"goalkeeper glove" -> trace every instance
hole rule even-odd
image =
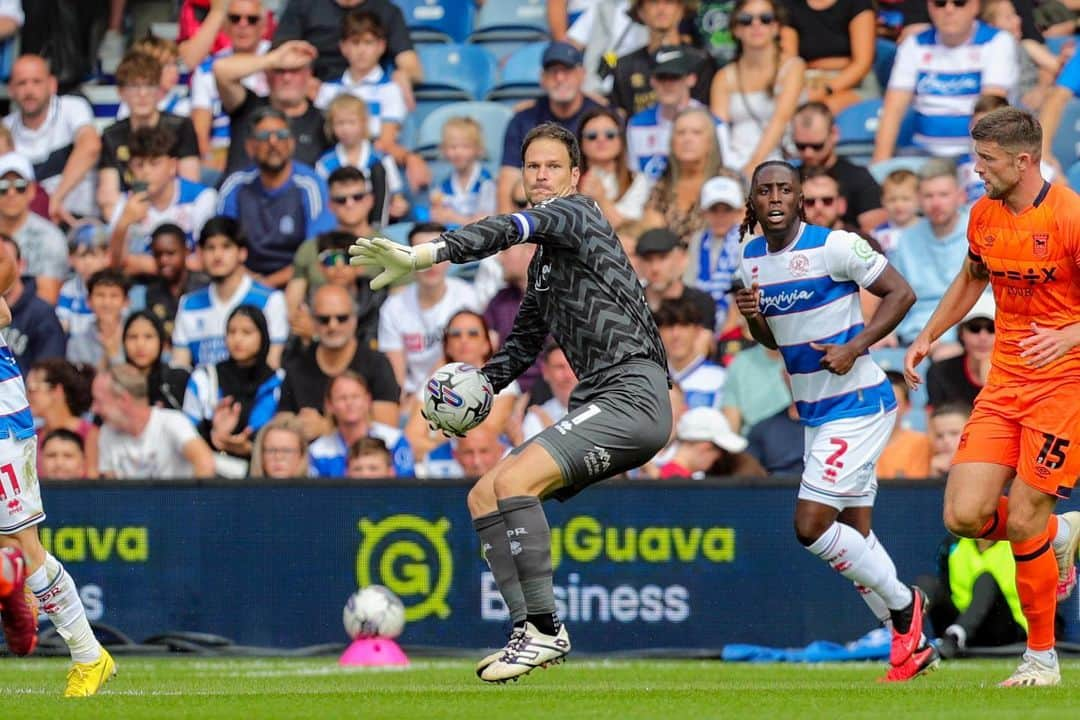
[[[371,290],[378,290],[394,283],[414,272],[427,269],[435,264],[438,247],[438,243],[425,243],[412,247],[399,244],[388,238],[358,238],[349,249],[350,263],[355,266],[376,268],[382,271],[370,281]]]

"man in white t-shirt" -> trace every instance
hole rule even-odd
[[[101,138],[93,123],[93,112],[89,103],[81,97],[57,95],[57,79],[51,73],[46,60],[40,56],[28,54],[19,58],[13,65],[8,90],[15,110],[2,120],[11,132],[15,150],[29,159],[33,165],[37,179],[50,196],[49,215],[52,220],[73,225],[77,216],[95,215],[96,169],[101,150]]]
[[[459,279],[447,277],[447,265],[441,264],[415,274],[416,282],[399,293],[388,298],[379,312],[378,347],[390,360],[397,379],[403,390],[403,397],[411,397],[422,387],[442,356],[442,344],[444,331],[451,317],[460,310],[481,311],[472,285]],[[409,243],[414,246],[435,240],[447,229],[438,223],[422,223],[414,226],[409,235]]]
[[[137,368],[123,363],[98,374],[92,385],[93,411],[105,420],[99,436],[99,468],[103,477],[141,479],[208,478],[214,476],[214,460],[212,451],[185,415],[181,411],[149,406],[147,379]]]
[[[30,206],[36,191],[35,174],[29,161],[22,155],[12,152],[0,156],[0,231],[14,239],[27,266],[27,273],[37,278],[35,294],[51,304],[56,304],[62,282],[69,273],[67,242],[63,233],[52,223],[31,211]]]

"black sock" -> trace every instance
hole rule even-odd
[[[541,633],[551,636],[557,635],[561,626],[558,616],[554,613],[543,613],[539,614],[528,614],[527,621],[533,624]]]
[[[895,610],[890,610],[890,614],[894,629],[900,634],[904,634],[909,631],[913,617],[914,605],[914,595],[911,603],[903,609]]]

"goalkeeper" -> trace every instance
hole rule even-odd
[[[350,250],[353,264],[382,270],[370,283],[374,291],[442,261],[461,263],[482,259],[516,244],[528,242],[537,246],[528,270],[527,289],[513,327],[500,349],[482,369],[497,393],[532,365],[549,332],[563,349],[580,382],[571,397],[569,414],[503,459],[470,490],[467,503],[486,559],[515,624],[506,647],[479,662],[476,673],[487,682],[503,682],[563,660],[570,649],[569,633],[557,616],[553,590],[550,529],[540,500],[553,497],[563,501],[592,484],[648,462],[668,441],[672,422],[666,355],[637,277],[617,237],[594,201],[576,192],[582,156],[574,135],[558,124],[544,123],[529,131],[522,144],[523,187],[532,207],[509,215],[493,216],[443,235],[436,241],[409,248],[381,238],[359,238]]]

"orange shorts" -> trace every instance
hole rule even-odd
[[[978,395],[973,413],[966,424],[953,463],[982,462],[1000,464],[1014,468],[1019,478],[1028,485],[1045,493],[1062,498],[1069,497],[1080,473],[1080,381],[1064,381],[987,386]]]

